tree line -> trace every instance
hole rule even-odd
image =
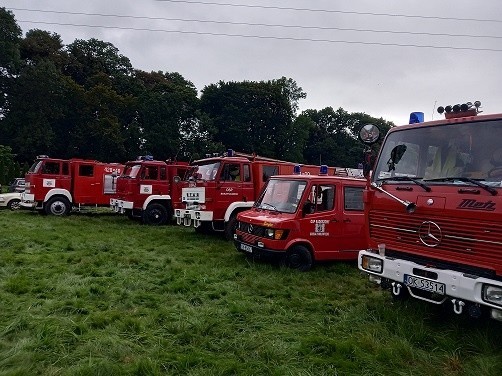
[[[299,102],[307,96],[293,79],[284,77],[266,81],[220,82],[204,87],[199,94],[197,88],[178,72],[147,72],[133,68],[129,59],[110,43],[95,39],[77,40],[65,46],[58,34],[34,28],[23,36],[12,12],[0,7],[0,159],[0,183],[5,184],[15,168],[24,169],[39,153],[58,158],[81,158],[112,162],[124,162],[149,153],[156,159],[194,160],[208,153],[220,152],[229,148],[243,152],[302,163],[349,167],[355,167],[362,160],[363,146],[357,141],[357,132],[362,125],[369,123],[377,124],[385,134],[393,124],[380,118],[376,119],[364,113],[349,113],[341,108],[327,107],[321,110],[307,110],[298,114]]]

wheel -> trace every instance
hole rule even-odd
[[[12,210],[16,210],[20,209],[20,200],[18,199],[12,199],[7,205],[8,209]]]
[[[46,215],[64,216],[69,214],[70,212],[71,207],[70,206],[70,202],[64,197],[52,197],[45,205],[44,207]]]
[[[310,252],[305,246],[297,245],[292,248],[288,253],[286,257],[286,263],[290,268],[295,269],[302,272],[310,270],[313,264],[312,256]]]
[[[166,208],[162,204],[154,203],[147,207],[143,214],[143,222],[144,224],[157,226],[166,224],[168,220],[168,213]]]
[[[237,225],[237,217],[236,215],[232,215],[227,223],[226,222],[224,233],[225,231],[225,239],[228,240],[233,240],[233,236],[235,232]]]

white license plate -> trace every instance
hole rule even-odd
[[[429,291],[443,295],[445,294],[445,284],[417,277],[411,275],[405,274],[404,277],[404,281],[405,285],[423,290]]]
[[[252,247],[248,245],[244,244],[240,244],[240,249],[247,252],[252,253]]]

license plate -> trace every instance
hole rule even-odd
[[[252,253],[252,247],[248,245],[244,244],[240,244],[240,249],[247,252]]]
[[[443,295],[445,294],[445,284],[417,277],[410,275],[404,274],[404,281],[405,285],[416,288],[436,293]]]

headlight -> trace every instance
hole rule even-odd
[[[502,287],[487,285],[485,285],[483,291],[483,300],[492,304],[499,305],[497,306],[502,306]]]
[[[367,256],[363,256],[362,259],[362,268],[369,271],[377,273],[382,273],[383,267],[383,260],[373,257]]]
[[[264,232],[265,237],[268,238],[272,239],[277,240],[285,239],[287,236],[287,231],[282,229],[276,229],[266,228]]]

